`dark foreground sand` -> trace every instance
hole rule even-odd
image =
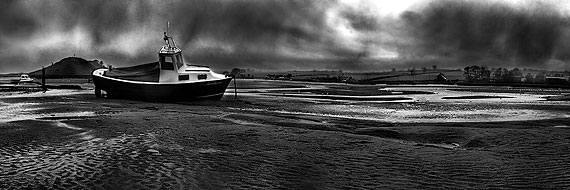
[[[468,189],[565,189],[570,187],[570,106],[568,102],[548,102],[533,94],[485,94],[490,99],[480,99],[483,95],[466,91],[449,91],[444,87],[417,87],[387,88],[375,86],[351,86],[330,84],[254,81],[241,81],[240,100],[233,100],[233,93],[228,92],[222,101],[207,101],[184,103],[155,103],[110,99],[96,99],[91,90],[53,90],[46,92],[0,95],[0,189],[50,188],[75,189],[290,189]],[[346,98],[349,92],[373,97]],[[476,99],[442,97],[470,97],[480,97]]]

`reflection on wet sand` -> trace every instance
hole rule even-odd
[[[90,90],[52,90],[44,93],[9,94],[0,97],[0,189],[50,188],[73,189],[99,188],[104,189],[224,189],[228,188],[261,189],[291,188],[296,189],[408,189],[441,188],[463,189],[468,188],[545,188],[562,189],[570,185],[567,179],[570,158],[569,103],[565,101],[543,101],[544,94],[526,93],[499,93],[457,90],[458,86],[390,86],[330,84],[246,80],[237,82],[241,85],[238,100],[234,100],[232,87],[228,88],[227,95],[220,101],[185,102],[165,104],[113,99],[96,99]],[[379,97],[407,98],[405,101],[379,101],[366,96]],[[507,97],[511,98],[470,99],[466,98],[445,99],[442,97],[476,97],[480,96]],[[336,98],[355,96],[354,99]]]

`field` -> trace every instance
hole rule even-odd
[[[292,80],[296,80],[305,81],[320,78],[329,78],[342,76],[347,78],[349,77],[357,81],[366,82],[374,82],[378,83],[387,82],[402,82],[411,81],[422,82],[435,80],[436,76],[441,73],[445,75],[450,81],[457,81],[464,80],[463,72],[462,70],[442,69],[430,69],[425,71],[419,70],[415,71],[413,75],[411,75],[410,71],[396,71],[374,72],[354,72],[332,71],[300,71],[278,72],[247,71],[241,74],[242,78],[247,78],[249,77],[259,79],[265,78],[269,75],[280,76],[285,76],[290,75]]]
[[[570,90],[531,88],[487,87],[444,85],[358,85],[288,81],[252,80],[237,80],[238,97],[234,97],[234,86],[230,86],[221,101],[209,101],[166,103],[154,103],[115,99],[98,99],[93,95],[92,84],[78,83],[83,89],[12,93],[0,96],[0,189],[49,188],[76,189],[92,188],[113,189],[340,189],[540,189],[563,189],[569,187],[570,165],[570,101],[546,101],[545,97],[570,94]]]

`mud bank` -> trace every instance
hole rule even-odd
[[[231,89],[221,101],[184,102],[165,104],[113,99],[96,99],[91,90],[53,90],[43,93],[10,94],[0,97],[0,161],[0,189],[49,188],[157,189],[222,189],[226,188],[263,189],[291,188],[296,189],[405,189],[442,188],[459,189],[504,188],[509,189],[532,188],[562,189],[570,185],[567,179],[570,160],[570,130],[566,127],[570,121],[570,105],[564,101],[542,101],[539,95],[499,93],[485,96],[506,96],[514,98],[476,100],[446,99],[440,97],[480,96],[479,92],[448,90],[444,87],[390,87],[389,92],[414,90],[433,93],[388,95],[412,100],[403,102],[387,102],[314,98],[317,94],[302,97],[288,96],[293,88],[319,89],[319,94],[330,88],[334,91],[345,90],[341,96],[350,96],[350,88],[339,84],[325,84],[290,82],[264,82],[258,90],[255,81],[237,81],[245,87],[237,90],[250,92],[241,94],[235,100]],[[358,96],[362,96],[365,87],[359,86]],[[275,88],[284,90],[276,97]],[[372,86],[368,88],[376,90],[380,88]]]

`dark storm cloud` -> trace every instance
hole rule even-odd
[[[283,46],[289,46],[293,48],[298,48],[302,45],[310,43],[320,44],[330,40],[327,35],[328,27],[325,22],[326,4],[316,1],[237,1],[194,1],[178,4],[176,9],[169,17],[173,18],[172,23],[177,23],[173,28],[180,36],[180,42],[189,44],[189,47],[194,47],[192,59],[197,60],[205,60],[220,61],[229,63],[237,61],[247,62],[251,65],[266,67],[272,67],[265,65],[274,60],[284,59],[278,49]],[[224,50],[191,46],[196,42],[205,38],[211,39],[216,43],[230,46],[232,50]],[[332,1],[327,3],[334,4]]]
[[[143,30],[143,20],[147,19],[153,8],[149,6],[151,4],[141,1],[112,1],[108,0],[102,1],[78,0],[71,1],[61,0],[38,1],[32,0],[19,0],[15,1],[0,1],[0,47],[5,48],[0,54],[0,72],[29,71],[50,63],[75,54],[90,59],[98,59],[114,54],[108,50],[112,48],[109,44],[116,36],[137,28]],[[119,53],[118,59],[129,58],[123,53]]]
[[[108,0],[98,1],[83,0],[65,1],[60,1],[56,0],[50,1],[10,1],[1,1],[1,5],[0,9],[2,16],[0,19],[2,26],[2,36],[26,36],[51,25],[55,26],[62,30],[68,30],[79,25],[84,26],[96,35],[96,39],[108,32],[113,32],[123,27],[128,22],[133,21],[126,14],[126,7],[129,1],[112,1]],[[137,10],[142,13],[149,12],[145,10]]]
[[[369,31],[373,31],[378,30],[380,26],[379,25],[377,18],[373,16],[366,13],[359,12],[355,10],[348,9],[347,11],[343,12],[343,16],[347,18],[350,22],[352,28],[359,30]]]
[[[84,26],[91,32],[93,41],[96,45],[106,42],[115,35],[130,29],[134,25],[141,25],[144,23],[144,19],[150,17],[152,7],[148,4],[141,1],[139,2],[131,0],[113,1],[115,0],[99,0],[95,1],[89,0],[72,0],[64,2],[66,12],[63,14],[57,15],[65,19],[64,23],[69,27],[80,25]],[[133,12],[129,12],[130,7],[131,8]]]
[[[345,19],[350,23],[347,27],[357,32],[364,31],[372,31],[378,28],[375,19],[370,16],[353,9],[347,8],[334,1],[304,1],[299,0],[285,1],[252,1],[238,0],[236,1],[192,1],[177,5],[178,9],[168,15],[172,20],[174,31],[178,31],[181,40],[191,52],[189,60],[204,62],[208,61],[226,65],[231,64],[242,67],[253,67],[267,69],[279,69],[300,68],[304,67],[308,69],[323,68],[322,65],[311,67],[316,59],[326,57],[324,61],[332,68],[352,68],[356,65],[346,64],[344,60],[356,58],[368,50],[358,45],[348,45],[344,43],[344,36],[340,36],[330,19]],[[331,9],[341,9],[340,11],[331,13]],[[216,45],[208,47],[208,43],[216,43]],[[204,44],[199,43],[205,39],[209,39]],[[219,48],[224,45],[229,48]],[[303,55],[307,53],[315,56]]]
[[[36,24],[36,22],[31,16],[26,14],[22,14],[23,10],[23,7],[19,5],[17,0],[7,0],[5,1],[0,1],[0,12],[4,15],[0,17],[0,32],[5,35],[17,35],[22,33],[26,33],[28,31],[33,31]]]
[[[391,67],[418,67],[420,63],[456,62],[458,67],[474,62],[489,61],[497,65],[504,64],[526,66],[539,65],[554,59],[558,65],[564,66],[566,61],[570,59],[570,31],[567,17],[555,6],[543,3],[531,3],[523,6],[485,1],[432,1],[428,4],[415,7],[397,17],[387,16],[368,6],[376,3],[357,1],[363,5],[353,5],[343,1],[281,0],[123,0],[8,0],[0,2],[0,49],[0,72],[30,71],[75,54],[86,59],[97,59],[116,66],[127,66],[156,60],[156,50],[162,45],[162,33],[165,29],[167,20],[171,23],[170,34],[184,51],[187,60],[211,65],[216,68],[250,67],[260,69],[333,69],[356,70],[386,69],[385,64],[390,63]]]
[[[313,41],[318,40],[320,31],[325,28],[324,17],[324,9],[318,7],[318,3],[311,1],[238,1],[198,1],[188,2],[183,5],[176,6],[186,6],[175,10],[173,17],[173,22],[183,27],[184,35],[183,41],[189,41],[200,35],[211,35],[222,38],[230,42],[242,42],[265,43],[271,45],[275,44],[274,40],[280,37],[288,37]]]
[[[341,13],[328,14],[330,9],[343,7],[334,1],[280,0],[255,1],[237,0],[232,1],[220,0],[164,1],[124,1],[60,0],[38,1],[2,1],[2,36],[0,36],[0,46],[9,46],[14,51],[0,55],[3,59],[3,67],[17,67],[23,65],[35,70],[36,65],[44,65],[75,53],[88,59],[102,59],[112,64],[122,65],[137,64],[132,62],[155,58],[156,49],[161,45],[161,36],[167,21],[171,23],[170,33],[184,50],[191,61],[208,61],[225,67],[254,67],[278,69],[282,66],[271,62],[287,62],[302,65],[298,60],[317,58],[309,56],[326,57],[331,60],[357,57],[365,50],[346,44],[331,25],[329,17],[346,17],[351,23],[355,30],[374,30],[372,19],[361,15],[355,10],[345,10]],[[20,56],[28,56],[25,64],[15,64],[12,59],[22,60]],[[20,54],[25,49],[30,54]]]
[[[414,53],[434,55],[442,57],[455,57],[464,62],[476,62],[480,60],[495,59],[506,62],[514,62],[515,66],[540,66],[550,59],[562,59],[567,60],[568,56],[556,52],[568,52],[568,48],[560,44],[569,40],[565,39],[569,25],[567,17],[563,16],[558,8],[550,4],[530,2],[524,6],[518,7],[510,6],[505,4],[476,1],[433,1],[419,11],[415,12],[408,11],[402,14],[401,18],[410,26],[413,36],[419,39],[421,49]]]

